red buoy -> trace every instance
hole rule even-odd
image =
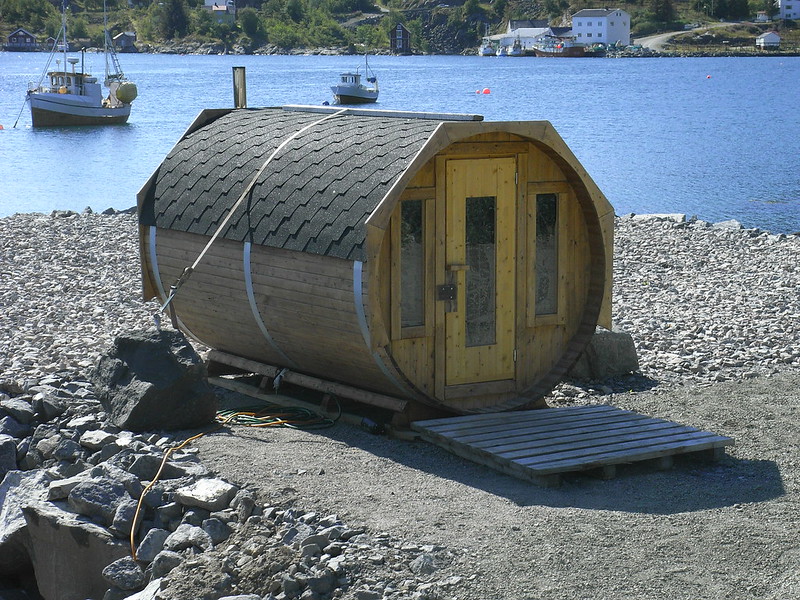
[[[491,93],[489,88],[484,88],[482,93],[485,94],[489,94]]]

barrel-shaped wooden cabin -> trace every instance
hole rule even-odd
[[[613,209],[549,122],[488,122],[475,115],[440,115],[316,107],[204,110],[141,190],[138,200],[144,296],[164,301],[187,266],[198,263],[170,302],[182,330],[207,346],[235,356],[456,413],[484,412],[533,407],[560,380],[590,340],[598,323],[609,327],[613,222]]]

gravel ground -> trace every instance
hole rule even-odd
[[[616,222],[614,323],[634,337],[642,367],[638,375],[606,381],[562,384],[549,399],[552,404],[605,403],[732,436],[737,443],[718,464],[684,459],[668,472],[634,464],[620,470],[616,479],[602,482],[583,475],[569,476],[559,489],[542,489],[475,465],[425,443],[388,439],[342,423],[323,431],[233,429],[198,440],[202,460],[226,479],[258,488],[263,503],[293,505],[324,514],[336,513],[352,527],[363,526],[385,542],[363,568],[369,572],[370,590],[353,590],[352,598],[566,599],[593,598],[800,598],[800,504],[798,500],[800,432],[800,238],[720,225],[625,217]],[[0,382],[29,385],[48,374],[84,373],[118,332],[150,326],[155,306],[141,303],[135,217],[128,215],[17,215],[0,220]],[[404,545],[429,548],[437,569],[427,576],[431,587],[404,593],[405,573],[396,570]]]

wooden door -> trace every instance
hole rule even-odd
[[[491,159],[453,159],[446,162],[445,277],[453,297],[444,314],[445,385],[449,386],[510,379],[514,379],[515,317],[515,252],[516,160],[510,157]]]

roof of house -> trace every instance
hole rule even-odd
[[[775,38],[780,39],[780,35],[775,31],[769,31],[757,36],[756,40],[761,40],[769,38]]]
[[[227,239],[354,260],[364,260],[365,222],[442,121],[424,119],[352,115],[326,116],[318,113],[277,109],[245,109],[231,111],[185,135],[162,162],[140,202],[141,224],[211,236],[256,175],[258,180],[221,235]],[[279,150],[262,174],[258,172],[275,150]]]
[[[572,15],[573,19],[577,17],[606,17],[616,12],[626,12],[619,9],[583,9]]]
[[[31,37],[36,38],[33,34],[29,32],[25,29],[21,27],[19,27],[10,33],[8,37],[10,38],[12,36],[16,35],[20,33],[23,33]]]

